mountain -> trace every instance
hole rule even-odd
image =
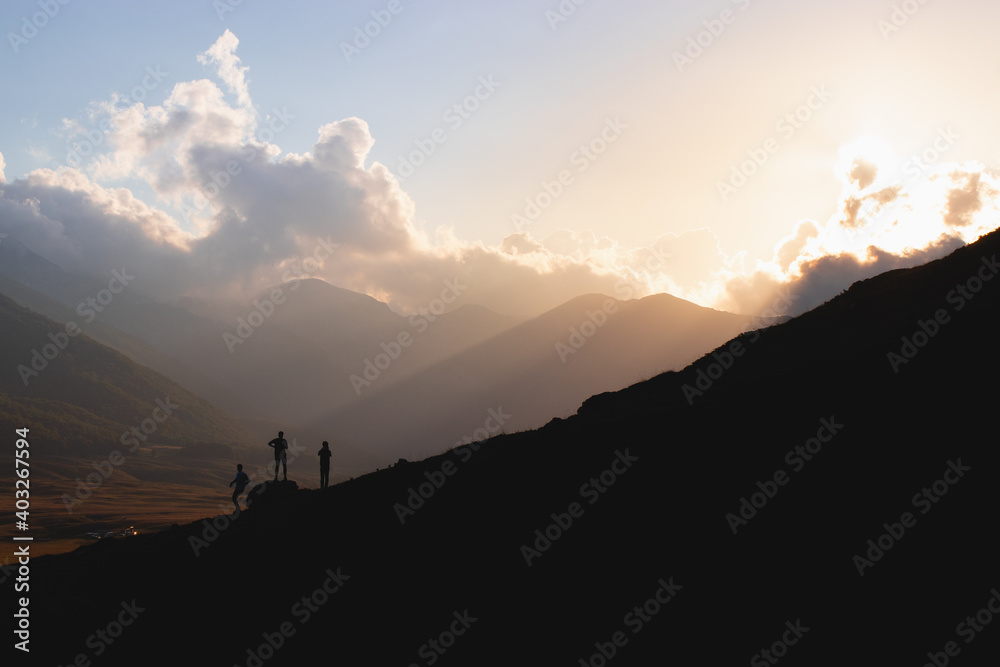
[[[364,372],[365,360],[375,358],[387,346],[398,345],[399,336],[409,336],[410,343],[384,375],[386,385],[405,378],[446,357],[499,333],[515,322],[483,308],[462,307],[446,314],[403,317],[375,299],[312,278],[271,288],[246,304],[230,304],[228,310],[216,311],[216,320],[200,320],[211,324],[189,328],[177,327],[167,320],[150,327],[159,332],[155,345],[165,353],[203,371],[237,393],[243,400],[275,415],[299,429],[317,421],[318,416],[356,401],[351,375]]]
[[[0,294],[0,328],[3,332],[4,345],[0,349],[0,366],[6,370],[0,377],[0,394],[5,402],[4,418],[20,417],[37,424],[36,443],[44,453],[108,451],[118,445],[120,436],[155,413],[157,439],[168,444],[213,443],[226,445],[246,439],[248,433],[233,418],[159,374],[138,365],[119,353],[99,344],[80,332],[79,326],[59,324],[18,305]]]
[[[175,381],[189,391],[208,400],[231,414],[243,417],[256,414],[255,410],[237,396],[236,392],[209,378],[201,372],[161,352],[149,344],[99,319],[88,322],[81,318],[75,309],[26,286],[0,273],[0,293],[18,304],[59,323],[74,322],[93,340],[119,352],[138,364],[149,368]]]
[[[194,316],[187,310],[158,302],[132,290],[132,280],[115,294],[107,290],[108,278],[93,278],[70,273],[33,252],[13,237],[8,237],[0,246],[0,293],[35,312],[61,323],[73,323],[92,339],[121,353],[142,366],[146,366],[170,378],[193,393],[202,396],[231,413],[243,416],[259,414],[261,408],[247,404],[233,389],[223,385],[198,368],[169,355],[157,346],[163,333],[184,330],[188,338],[217,332],[221,337],[221,329],[205,318]],[[104,289],[111,298],[104,304],[87,302],[101,295]],[[130,275],[126,266],[124,275]]]
[[[391,344],[403,333],[414,336],[407,353],[383,375],[386,386],[510,328],[518,321],[477,306],[464,306],[446,314],[403,317],[375,299],[313,279],[299,279],[267,289],[246,302],[222,299],[210,301],[187,297],[172,305],[149,297],[141,291],[141,270],[98,311],[87,301],[106,290],[108,278],[82,277],[63,270],[10,237],[0,244],[0,291],[27,307],[63,322],[73,321],[95,339],[164,374],[194,392],[241,416],[263,411],[289,425],[289,430],[303,429],[321,415],[357,400],[350,376],[364,371],[365,360],[381,354],[383,344]]]
[[[989,665],[1000,652],[1000,636],[990,627],[1000,573],[995,552],[996,483],[1000,476],[993,387],[1000,367],[995,339],[1000,295],[1000,233],[995,232],[933,263],[861,281],[827,303],[784,324],[738,336],[686,367],[589,400],[570,418],[369,475],[322,491],[297,490],[291,485],[261,485],[257,502],[234,521],[223,516],[121,541],[106,540],[72,553],[31,561],[31,628],[60,628],[37,645],[38,657],[65,664],[81,654],[105,664],[133,664],[135,654],[154,652],[161,665],[196,655],[201,664],[300,665],[322,655],[347,664],[548,665],[746,664],[817,665],[951,664]],[[130,622],[108,642],[97,634],[122,617]]]
[[[7,369],[0,377],[0,419],[6,427],[19,423],[33,423],[34,446],[47,455],[89,456],[151,440],[163,445],[201,448],[216,451],[240,450],[252,443],[258,447],[282,428],[281,423],[261,412],[237,418],[157,372],[88,337],[72,319],[62,324],[29,310],[0,293],[0,329],[5,344],[0,348],[0,367]],[[354,448],[329,435],[301,429],[293,435],[314,442],[317,448],[324,438],[333,442],[339,465],[358,474],[384,464],[382,460]],[[127,347],[127,336],[106,332]],[[141,426],[143,434],[133,433],[136,425]]]
[[[370,367],[358,382],[359,400],[315,423],[314,428],[337,431],[350,440],[360,442],[390,458],[435,454],[467,437],[477,441],[499,431],[509,432],[539,427],[554,417],[568,417],[591,395],[624,387],[667,370],[679,369],[752,324],[759,329],[777,322],[766,317],[752,322],[745,317],[705,308],[666,294],[622,302],[602,295],[594,294],[579,297],[390,386],[383,382],[380,369]]]
[[[665,294],[624,302],[595,294],[582,296],[523,323],[468,303],[445,313],[433,303],[406,318],[375,299],[313,279],[294,280],[265,290],[245,302],[187,297],[169,305],[143,295],[139,277],[94,317],[83,319],[76,313],[94,282],[78,279],[20,246],[8,248],[10,279],[0,277],[0,290],[17,296],[21,303],[59,320],[78,322],[88,334],[241,417],[262,413],[280,421],[288,432],[309,430],[342,440],[384,458],[417,458],[441,451],[455,442],[540,426],[552,418],[569,416],[591,395],[620,388],[663,371],[677,369],[747,327],[748,318],[700,307]],[[37,281],[52,293],[42,296],[15,280]],[[777,320],[760,320],[753,326],[766,326]]]
[[[75,305],[86,296],[87,292],[94,293],[97,288],[97,283],[91,284],[77,276],[73,276],[54,263],[35,253],[13,236],[5,235],[0,244],[0,276],[5,276],[16,282],[33,288],[67,305]]]
[[[0,295],[0,330],[4,344],[0,349],[0,426],[8,433],[28,428],[33,463],[30,478],[36,516],[42,516],[38,549],[61,550],[92,528],[84,528],[128,513],[144,530],[161,524],[163,514],[194,518],[217,507],[238,461],[259,475],[271,475],[271,451],[265,445],[282,426],[263,414],[237,419],[164,376],[89,338],[73,320],[63,325],[31,311]],[[301,430],[288,434],[300,458],[292,474],[315,473],[314,455],[325,438],[334,452],[333,481],[340,481],[382,466],[385,462],[330,435]],[[14,453],[12,447],[0,453],[0,462],[13,471]]]

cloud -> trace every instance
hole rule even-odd
[[[0,189],[0,229],[67,270],[93,275],[135,266],[135,289],[169,301],[184,295],[246,296],[293,276],[323,243],[337,243],[335,253],[308,273],[344,288],[370,294],[402,312],[413,312],[437,298],[448,280],[464,284],[459,304],[481,304],[503,313],[530,317],[586,292],[598,292],[626,300],[662,291],[711,307],[753,315],[769,305],[781,289],[798,293],[791,311],[802,312],[831,297],[855,281],[889,269],[929,261],[997,226],[997,178],[979,164],[943,167],[916,181],[892,184],[870,163],[857,160],[842,163],[844,190],[827,222],[800,220],[775,244],[772,258],[748,266],[743,252],[725,253],[716,232],[706,227],[662,235],[643,247],[628,247],[591,231],[560,229],[539,240],[524,232],[510,235],[495,246],[459,238],[452,229],[417,228],[414,203],[385,165],[369,160],[375,140],[363,118],[346,118],[321,125],[310,151],[300,154],[280,150],[281,133],[298,120],[284,108],[261,115],[254,111],[247,73],[236,53],[238,39],[228,30],[197,60],[213,68],[215,78],[235,97],[235,104],[213,79],[175,82],[159,102],[96,105],[91,111],[106,114],[106,141],[77,168],[38,169]],[[151,192],[156,200],[142,201],[137,191]]]
[[[856,229],[864,225],[869,219],[886,205],[891,203],[899,197],[902,191],[902,185],[894,185],[876,191],[860,194],[845,194],[842,201],[842,208],[843,216],[838,223],[846,229]]]
[[[853,253],[845,253],[804,260],[799,264],[797,276],[783,282],[780,286],[794,295],[795,299],[783,313],[790,314],[800,314],[832,298],[855,282],[895,269],[917,266],[945,255],[965,244],[963,240],[957,237],[943,236],[924,248],[901,254],[890,253],[871,245],[862,258]]]
[[[819,232],[815,223],[808,221],[801,221],[796,227],[795,232],[789,237],[780,241],[775,253],[775,260],[779,268],[786,271],[804,249],[810,238],[818,236]]]
[[[965,180],[964,186],[956,187],[948,192],[944,216],[945,223],[954,227],[964,227],[971,224],[973,215],[979,212],[983,206],[983,198],[987,196],[996,196],[996,190],[991,188],[981,180],[982,175],[978,172],[964,173],[959,171],[950,175],[953,181]]]
[[[855,186],[845,187],[835,214],[824,224],[802,221],[791,236],[779,242],[772,261],[759,263],[752,272],[733,275],[726,281],[724,292],[716,304],[725,309],[754,315],[772,302],[781,289],[796,295],[794,303],[788,305],[783,314],[799,314],[821,304],[856,282],[892,269],[912,267],[938,258],[1000,226],[1000,204],[997,178],[980,164],[969,163],[960,167],[945,167],[922,178],[859,193]]]
[[[545,247],[537,241],[531,238],[529,234],[525,233],[516,233],[510,235],[503,239],[500,247],[501,251],[511,255],[528,254],[540,251]]]
[[[6,183],[6,177],[4,172],[6,167],[6,163],[2,153],[0,153],[0,184]]]
[[[249,68],[245,66],[240,68],[241,59],[234,54],[240,41],[228,28],[211,47],[197,56],[198,62],[204,65],[214,65],[218,75],[226,85],[230,92],[236,94],[238,102],[241,107],[250,108],[252,104],[246,74]]]
[[[95,184],[78,170],[64,168],[57,171],[37,170],[24,179],[19,179],[5,185],[0,202],[0,218],[4,231],[13,235],[27,246],[68,271],[86,275],[106,275],[113,269],[142,267],[152,292],[168,297],[188,282],[178,274],[186,269],[183,262],[187,236],[179,230],[171,217],[139,200],[126,188],[106,189]]]
[[[18,235],[24,244],[70,271],[96,275],[124,265],[137,268],[134,287],[168,300],[187,294],[243,296],[281,281],[325,240],[338,245],[335,255],[310,275],[381,298],[403,311],[418,309],[440,295],[446,280],[459,280],[468,285],[461,303],[482,303],[500,311],[527,316],[555,306],[585,291],[612,292],[618,277],[591,259],[593,249],[569,255],[569,244],[583,244],[586,234],[566,236],[567,254],[552,251],[525,237],[496,247],[460,240],[447,230],[435,230],[432,237],[414,228],[414,204],[385,166],[367,160],[374,141],[366,121],[351,117],[322,125],[309,153],[283,153],[274,142],[296,118],[282,108],[261,118],[252,112],[245,68],[234,54],[238,40],[228,31],[198,59],[214,67],[217,78],[236,95],[236,105],[229,102],[220,86],[208,79],[175,83],[160,104],[101,105],[92,108],[107,114],[105,150],[77,168],[39,169],[5,189],[0,205],[5,214],[0,225]],[[109,183],[144,181],[159,200],[148,206],[129,190]]]
[[[850,180],[857,184],[860,189],[864,189],[870,186],[875,180],[878,174],[878,167],[873,162],[860,158],[856,158],[848,175]]]

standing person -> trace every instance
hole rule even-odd
[[[241,495],[250,481],[248,475],[243,470],[243,465],[238,463],[236,478],[229,484],[232,488],[235,484],[235,489],[232,496],[232,500],[236,508],[234,514],[238,514],[241,510],[238,500],[239,495]]]
[[[275,468],[275,476],[274,481],[278,481],[278,476],[279,464],[283,472],[284,481],[287,481],[287,461],[286,452],[288,447],[288,443],[283,436],[283,431],[279,431],[277,438],[271,440],[267,445],[274,448]]]
[[[329,448],[328,441],[323,441],[321,450],[319,450],[318,455],[320,458],[320,478],[321,488],[327,488],[329,485],[329,479],[330,461],[332,456],[332,452]]]

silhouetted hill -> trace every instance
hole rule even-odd
[[[996,232],[934,263],[860,282],[830,302],[778,327],[741,336],[686,368],[585,402],[578,415],[526,432],[366,476],[323,491],[302,490],[258,504],[234,521],[212,520],[32,561],[32,627],[40,656],[66,665],[79,653],[108,664],[133,664],[140,654],[161,664],[298,665],[325,659],[345,664],[488,665],[613,665],[700,664],[861,665],[994,664],[1000,649],[1000,631],[993,626],[1000,573],[995,551],[1000,463],[995,444],[996,327],[1000,290],[995,274],[1000,235]],[[109,646],[91,637],[122,615],[131,622]],[[901,365],[890,353],[911,357]]]

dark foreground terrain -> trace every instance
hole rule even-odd
[[[1000,280],[995,276],[1000,237],[995,233],[939,261],[861,282],[829,303],[784,325],[744,335],[687,369],[589,400],[573,418],[416,463],[404,464],[320,491],[273,484],[235,521],[198,522],[124,540],[108,540],[65,554],[31,561],[31,651],[38,664],[151,665],[654,665],[988,665],[1000,655],[1000,583],[998,554],[997,331]]]

